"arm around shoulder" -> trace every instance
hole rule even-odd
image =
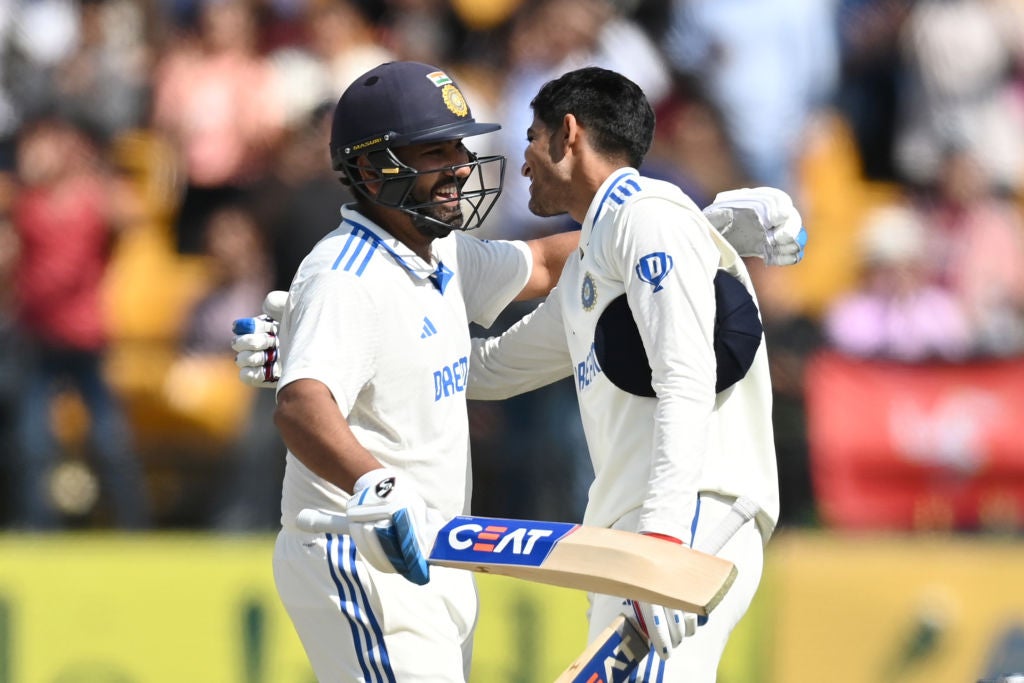
[[[528,281],[516,299],[520,301],[546,296],[557,283],[569,254],[575,250],[579,242],[579,231],[569,231],[527,241],[533,258],[532,271]]]

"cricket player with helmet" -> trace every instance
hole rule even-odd
[[[468,673],[477,598],[470,573],[425,565],[433,533],[448,518],[467,511],[471,482],[466,411],[471,353],[481,354],[485,374],[475,383],[480,397],[511,395],[529,384],[569,373],[544,359],[528,379],[501,368],[502,359],[520,353],[513,335],[509,354],[492,345],[471,347],[467,322],[488,325],[511,299],[545,295],[554,283],[579,234],[567,233],[529,242],[479,241],[461,232],[481,223],[501,188],[487,183],[484,164],[500,166],[501,158],[478,159],[464,148],[462,138],[496,129],[497,125],[476,123],[452,78],[436,67],[400,61],[380,66],[353,82],[336,107],[331,147],[333,163],[358,193],[358,204],[343,207],[341,226],[325,237],[301,265],[288,292],[268,295],[264,316],[236,321],[234,346],[243,379],[258,386],[278,386],[276,420],[288,449],[282,508],[282,530],[275,549],[275,580],[319,680],[464,680]],[[708,209],[722,233],[771,263],[794,263],[802,257],[805,233],[789,198],[775,189],[746,190]],[[305,534],[294,525],[295,515],[304,508],[346,512],[351,524],[349,535]],[[565,337],[553,340],[550,354],[561,358]]]
[[[354,80],[335,108],[330,146],[334,166],[355,191],[358,201],[341,209],[341,224],[319,241],[298,268],[279,318],[281,374],[274,419],[288,449],[282,496],[282,526],[273,557],[275,584],[319,681],[460,681],[467,678],[477,606],[475,586],[470,572],[426,565],[425,556],[442,522],[468,511],[471,481],[466,390],[470,348],[469,321],[489,325],[513,297],[537,298],[549,290],[576,238],[564,234],[526,243],[478,240],[463,232],[481,223],[501,191],[504,157],[479,158],[467,149],[462,139],[496,130],[499,125],[476,122],[454,79],[438,67],[412,62],[385,63]],[[304,508],[348,514],[350,534],[311,534],[296,527],[295,517]]]

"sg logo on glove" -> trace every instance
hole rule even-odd
[[[375,487],[375,493],[380,498],[385,498],[394,490],[395,482],[395,477],[389,477],[378,482]]]

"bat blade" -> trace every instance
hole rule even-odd
[[[648,642],[625,616],[618,616],[553,683],[624,683],[649,651]]]
[[[649,644],[647,638],[639,632],[625,616],[619,615],[587,647],[556,680],[556,683],[618,683],[625,680],[634,671],[649,652]],[[757,503],[745,496],[735,501],[728,515],[711,533],[698,544],[706,553],[713,554],[719,552],[744,524],[755,517],[759,510]],[[638,640],[635,645],[630,639],[634,636]]]
[[[430,559],[431,563],[654,603],[702,615],[708,614],[723,598],[736,576],[735,566],[727,560],[658,539],[630,532],[571,524],[482,517],[456,517],[439,532]]]
[[[737,569],[727,560],[637,533],[565,523],[470,516],[458,516],[440,530],[428,560],[432,564],[512,577],[530,581],[655,603],[703,615],[708,614],[721,600],[735,579]],[[344,516],[304,509],[295,520],[299,528],[314,532],[346,533],[348,524]]]

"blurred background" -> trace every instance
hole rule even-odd
[[[548,79],[587,63],[619,70],[642,86],[656,109],[659,129],[643,172],[676,182],[703,206],[724,189],[771,184],[792,194],[811,235],[805,262],[771,269],[752,260],[772,367],[782,515],[757,601],[728,646],[721,682],[963,683],[1024,669],[1024,4],[1021,0],[0,0],[0,616],[0,683],[311,683],[312,676],[273,591],[270,562],[285,451],[272,425],[273,394],[240,384],[229,347],[231,320],[258,312],[266,290],[286,287],[305,252],[338,223],[338,206],[349,198],[330,170],[327,141],[332,104],[351,80],[382,61],[408,58],[440,65],[457,78],[478,120],[502,122],[502,132],[468,141],[475,151],[509,156],[505,192],[480,237],[523,238],[576,228],[562,219],[536,220],[526,209],[525,181],[518,175],[533,94]],[[579,521],[591,475],[572,385],[564,382],[506,402],[471,404],[476,514]],[[583,594],[484,576],[473,681],[549,681],[574,658],[585,640]],[[489,332],[499,332],[536,304],[512,306]]]

